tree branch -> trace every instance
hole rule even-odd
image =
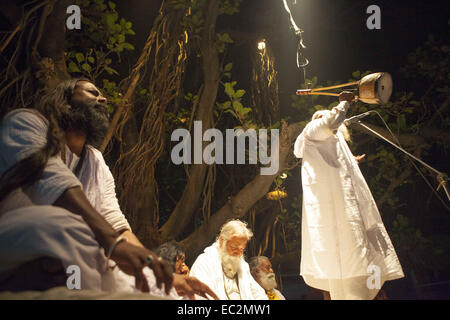
[[[188,237],[182,241],[186,249],[187,257],[196,257],[205,247],[211,243],[223,224],[228,220],[234,218],[242,218],[251,207],[268,192],[271,185],[276,178],[287,166],[290,154],[292,153],[292,146],[296,138],[300,133],[303,128],[299,123],[295,123],[288,126],[283,122],[280,139],[279,160],[279,168],[276,174],[272,175],[258,175],[246,185],[228,202],[213,215],[211,217],[208,223],[201,226],[197,229]]]
[[[210,1],[205,14],[205,24],[203,32],[200,51],[202,56],[203,66],[204,87],[199,98],[198,111],[197,109],[196,120],[202,122],[202,127],[204,131],[212,127],[213,123],[213,111],[217,95],[220,78],[220,72],[219,59],[215,43],[215,28],[219,5],[219,1]],[[198,205],[203,190],[203,186],[207,170],[207,164],[194,164],[190,169],[188,180],[182,196],[174,210],[165,224],[160,228],[161,236],[164,240],[170,237],[178,237],[192,218]]]

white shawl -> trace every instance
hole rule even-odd
[[[206,248],[202,254],[198,256],[191,269],[190,275],[197,278],[209,286],[221,300],[228,300],[225,290],[221,260],[219,254],[218,242],[214,244]],[[241,298],[243,300],[266,300],[268,299],[263,288],[255,281],[250,272],[248,263],[243,259],[241,259],[240,269],[238,273],[238,282]]]

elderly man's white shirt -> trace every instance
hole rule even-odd
[[[209,286],[221,300],[228,300],[224,278],[226,278],[223,272],[222,265],[220,258],[218,244],[214,242],[214,244],[206,248],[203,253],[198,256],[191,269],[190,275],[197,278]],[[266,300],[268,299],[263,288],[256,282],[250,272],[248,263],[243,259],[241,259],[240,269],[238,272],[238,280],[239,292],[241,300]],[[230,285],[228,290],[231,290]]]
[[[377,267],[380,272],[381,286],[386,280],[401,279],[404,275],[393,246],[385,228],[375,202],[367,184],[343,136],[338,130],[344,119],[349,106],[348,102],[342,102],[323,117],[309,122],[297,139],[294,146],[294,153],[297,158],[302,158],[301,174],[303,191],[301,274],[308,285],[330,292],[332,299],[371,299],[377,294],[378,289],[370,290],[367,285],[367,280]]]

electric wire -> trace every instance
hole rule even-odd
[[[426,183],[430,188],[446,209],[450,212],[450,208],[449,208],[441,197],[436,191],[435,189],[428,180],[423,174],[414,161],[409,157],[408,158],[408,159],[424,180]],[[382,121],[384,125],[387,129],[395,141],[399,146],[403,148],[403,147],[400,142],[396,135],[394,134],[386,122],[378,111],[374,110],[370,110],[369,112],[372,113],[376,113],[378,116]]]

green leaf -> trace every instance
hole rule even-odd
[[[114,15],[112,14],[106,14],[105,17],[106,26],[110,29],[112,29],[114,25],[115,21],[116,20]]]
[[[94,63],[95,61],[94,57],[91,56],[86,59],[91,63]]]
[[[77,65],[72,61],[71,61],[68,66],[68,72],[72,73],[75,72],[81,72],[81,71]]]
[[[88,72],[92,70],[90,69],[92,69],[90,65],[86,63],[85,63],[81,65],[82,69]]]
[[[104,67],[106,71],[110,74],[120,75],[119,74],[115,69],[114,69],[110,67],[106,66]]]
[[[233,101],[233,107],[236,112],[241,114],[245,114],[243,112],[244,108],[242,104],[238,101]]]
[[[359,70],[352,73],[353,78],[358,79],[360,78],[361,74],[361,73]]]
[[[242,110],[242,114],[245,115],[249,113],[252,109],[247,107],[248,108],[243,108]]]
[[[125,49],[130,50],[134,50],[135,48],[132,44],[128,43],[124,43],[123,46]]]
[[[245,94],[245,90],[241,89],[239,90],[237,90],[234,96],[236,97],[234,98],[240,98]]]
[[[76,53],[75,56],[76,60],[80,63],[85,60],[83,53]]]
[[[218,35],[220,40],[226,43],[233,43],[233,41],[230,37],[228,33],[225,33],[221,35],[219,33]]]
[[[225,82],[225,90],[226,94],[230,97],[234,97],[235,93],[235,92],[231,83],[227,82],[226,84]]]
[[[239,118],[238,117],[234,110],[232,109],[228,109],[224,111],[224,113],[228,113],[232,114],[235,118]]]
[[[230,71],[232,68],[232,62],[228,63],[226,66],[225,64],[224,71],[226,72]]]
[[[115,9],[116,5],[114,2],[109,1],[108,4],[111,9]]]

